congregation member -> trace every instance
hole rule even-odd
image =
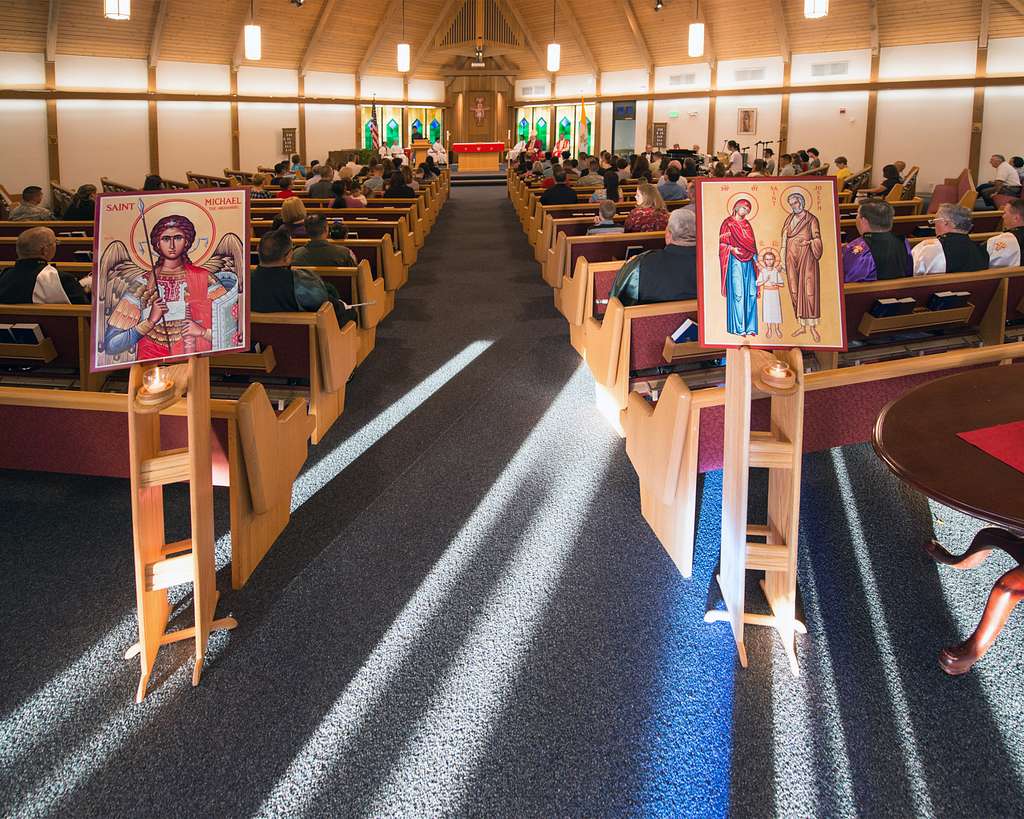
[[[812,147],[807,150],[808,161],[807,166],[807,170],[815,170],[821,168],[820,153],[818,149]]]
[[[880,185],[872,188],[859,190],[858,193],[870,196],[875,196],[886,197],[895,185],[900,184],[900,177],[899,172],[895,164],[887,164],[882,168],[883,178]]]
[[[405,184],[412,189],[417,194],[419,190],[419,182],[413,177],[412,168],[408,165],[403,164],[400,168]]]
[[[549,172],[545,172],[544,178],[541,180],[540,187],[545,190],[550,189],[555,183],[555,174],[563,169],[560,164],[553,164]]]
[[[323,172],[325,168],[329,168],[333,172],[333,167],[328,164],[328,165],[321,166],[318,160],[313,160],[310,164],[310,174],[306,179],[306,188],[308,192],[310,187],[320,181],[323,177]]]
[[[638,186],[636,194],[637,206],[630,211],[626,219],[625,232],[641,232],[660,231],[664,230],[668,222],[669,216],[665,203],[655,186],[649,183],[643,182]]]
[[[159,175],[151,174],[146,176],[143,187],[144,191],[164,190],[164,186],[162,178]]]
[[[264,200],[274,198],[273,194],[269,191],[265,190],[264,187],[268,182],[268,176],[262,173],[258,173],[252,176],[252,182],[250,188],[250,199]]]
[[[906,169],[906,161],[898,160],[892,163],[897,170],[900,183],[904,182],[904,173]]]
[[[658,185],[657,188],[659,193],[665,201],[675,201],[682,200],[687,198],[687,189],[679,182],[681,174],[679,168],[672,164],[670,164],[666,172],[666,180]]]
[[[989,163],[995,170],[994,176],[991,182],[978,185],[977,190],[979,194],[990,208],[997,208],[993,196],[1000,195],[1019,197],[1021,193],[1021,179],[1015,167],[1008,162],[1002,154],[995,154],[990,157]]]
[[[428,155],[423,163],[421,163],[418,169],[421,176],[425,181],[430,181],[440,176],[440,168],[436,165],[432,156]]]
[[[1003,232],[989,239],[986,247],[989,257],[989,267],[1021,266],[1021,250],[1024,246],[1024,199],[1018,198],[1004,204],[1003,209]]]
[[[395,170],[391,177],[387,189],[384,193],[384,198],[416,198],[416,193],[406,182],[402,170]]]
[[[603,182],[603,188],[594,191],[589,200],[592,203],[600,202],[604,200],[609,200],[616,203],[623,201],[623,196],[620,187],[620,178],[618,174],[615,170],[609,170],[605,172]]]
[[[616,171],[621,181],[625,181],[629,179],[630,175],[629,163],[625,158],[620,157],[615,160],[615,165]]]
[[[746,176],[751,177],[763,177],[767,176],[767,168],[765,160],[760,158],[754,160],[751,172]]]
[[[588,160],[586,173],[580,177],[577,184],[582,187],[598,187],[603,185],[603,177],[599,171],[599,162],[592,157]]]
[[[272,185],[281,186],[284,180],[293,180],[295,175],[289,171],[289,167],[286,161],[278,162],[274,167],[274,175],[271,181]]]
[[[763,156],[766,166],[765,174],[771,176],[775,175],[776,167],[776,163],[774,157],[774,151],[770,148],[764,148]]]
[[[568,183],[565,170],[559,167],[555,171],[552,180],[552,185],[541,195],[539,200],[541,205],[555,205],[576,204],[578,200],[576,193]]]
[[[1014,156],[1009,160],[1010,164],[1014,167],[1017,172],[1021,184],[1024,186],[1024,157],[1018,156]]]
[[[727,144],[727,148],[729,155],[728,159],[727,172],[731,176],[741,176],[744,168],[742,155],[740,151],[739,143],[734,140],[730,140]]]
[[[913,262],[909,241],[892,233],[894,210],[890,202],[877,198],[867,198],[860,203],[855,222],[860,235],[843,246],[842,257],[845,282],[870,281],[907,277],[913,275]]]
[[[940,206],[933,220],[937,238],[924,241],[913,248],[913,275],[918,276],[931,274],[969,272],[987,269],[989,265],[989,253],[969,237],[973,222],[970,210],[959,205],[946,203]]]
[[[291,173],[300,176],[305,176],[306,172],[305,165],[302,163],[301,158],[298,154],[292,154],[289,169]]]
[[[62,215],[64,221],[93,221],[95,216],[95,196],[97,192],[96,186],[89,184],[84,184],[79,187]]]
[[[810,153],[804,150],[801,150],[797,152],[796,160],[797,158],[797,166],[800,172],[805,172],[810,169]]]
[[[54,219],[51,210],[42,205],[43,193],[42,188],[38,186],[29,186],[23,189],[21,202],[12,209],[8,217],[9,221],[50,221]]]
[[[367,198],[362,189],[361,185],[357,179],[351,179],[343,181],[344,188],[342,194],[344,202],[344,207],[352,208],[365,207],[368,205]]]
[[[646,158],[642,156],[637,158],[633,166],[631,174],[631,179],[636,180],[644,180],[648,182],[654,182],[650,164]]]
[[[853,174],[848,165],[848,159],[844,156],[839,156],[834,159],[833,163],[835,168],[832,175],[836,177],[837,181],[837,192],[842,192],[846,187],[846,182]]]
[[[16,241],[17,262],[12,266],[0,272],[0,304],[68,304],[89,304],[89,298],[84,288],[74,276],[59,272],[51,263],[56,251],[56,236],[50,228],[41,226],[26,229],[19,234]]]
[[[259,264],[252,273],[250,290],[251,308],[254,312],[315,312],[326,302],[334,303],[338,296],[337,291],[313,272],[305,269],[292,267],[293,245],[291,237],[284,231],[272,231],[261,237],[258,250]]]
[[[665,227],[665,248],[640,254],[627,261],[619,271],[613,283],[609,298],[618,298],[624,306],[682,300],[697,299],[696,217],[693,211],[686,209],[674,210]]]
[[[321,214],[313,214],[305,218],[305,230],[309,240],[306,244],[298,247],[293,251],[293,264],[315,267],[356,267],[357,261],[352,251],[340,244],[331,242],[328,238],[329,226],[327,218]]]
[[[276,198],[287,200],[297,195],[292,189],[293,179],[286,177],[281,179],[280,180],[280,188],[275,194]]]
[[[620,233],[624,232],[624,226],[615,222],[614,217],[617,211],[615,203],[609,200],[601,201],[594,225],[587,229],[587,235],[597,235],[611,233]]]
[[[793,176],[797,174],[797,169],[791,154],[786,153],[781,155],[780,160],[780,176]]]
[[[279,215],[275,217],[272,223],[272,230],[276,231],[283,228],[288,235],[294,237],[305,237],[305,221],[307,213],[304,203],[297,196],[285,200],[282,204]]]
[[[332,197],[332,187],[334,179],[334,170],[329,166],[324,166],[319,173],[319,180],[311,184],[307,185],[306,191],[309,198],[318,199],[327,199]]]
[[[363,184],[364,188],[373,195],[379,195],[383,190],[385,185],[383,176],[384,170],[382,164],[374,164],[371,169],[370,175]]]

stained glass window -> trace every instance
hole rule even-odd
[[[518,140],[526,140],[529,138],[530,126],[529,121],[524,117],[518,122]]]
[[[558,131],[559,139],[567,139],[571,140],[572,123],[567,117],[563,117],[558,124]]]
[[[542,145],[546,146],[548,143],[548,125],[545,118],[541,117],[536,120],[535,127],[537,137]]]
[[[371,151],[373,148],[372,138],[369,118],[364,125],[364,148]]]
[[[385,140],[389,146],[390,145],[401,144],[399,135],[400,131],[400,124],[393,118],[386,123],[385,130]]]
[[[417,132],[422,135],[423,133],[422,123],[419,118],[412,121],[411,128],[411,133],[415,133]]]
[[[432,143],[439,141],[441,138],[441,123],[435,118],[430,122],[429,129],[429,138]]]

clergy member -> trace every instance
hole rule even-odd
[[[1024,246],[1024,199],[1018,198],[1006,203],[1003,207],[1003,222],[1004,232],[988,240],[987,247],[991,267],[1019,266],[1021,262],[1021,250]]]
[[[940,206],[934,217],[936,237],[920,243],[912,249],[914,276],[944,273],[968,272],[988,269],[989,259],[987,252],[968,236],[973,224],[970,210],[957,204],[946,203]]]

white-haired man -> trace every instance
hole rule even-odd
[[[681,208],[671,213],[665,232],[665,248],[642,253],[625,263],[617,275],[608,298],[616,297],[626,306],[671,301],[697,299],[696,217],[692,210]]]
[[[937,238],[922,242],[912,249],[913,275],[917,276],[941,273],[967,272],[987,269],[989,264],[988,253],[968,236],[973,224],[970,210],[959,205],[947,203],[940,206],[933,220]]]

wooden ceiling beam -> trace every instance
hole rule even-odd
[[[464,0],[447,0],[436,16],[433,24],[426,37],[416,50],[411,59],[409,75],[413,74],[427,55],[433,48],[433,42],[443,25],[450,22],[456,10]]]
[[[48,24],[45,51],[45,62],[55,62],[57,48],[58,24],[61,4],[61,0],[49,0],[48,15]]]
[[[401,0],[390,0],[379,18],[381,23],[378,27],[361,60],[356,73],[358,77],[365,74],[376,53],[385,34],[392,30],[391,21]]]
[[[1022,15],[1024,15],[1024,2],[1021,0],[1004,0],[1006,2]]]
[[[169,5],[169,0],[157,0],[155,12],[148,59],[149,68],[155,68],[158,62],[159,58],[165,23]]]
[[[868,21],[872,56],[878,56],[880,52],[880,35],[879,26],[878,7],[877,0],[868,0],[869,10],[869,17]]]
[[[615,5],[625,18],[637,49],[640,53],[645,68],[653,71],[654,63],[651,53],[631,4],[630,0],[615,0]]]
[[[791,59],[791,50],[790,39],[783,6],[782,0],[770,0],[770,11],[778,38],[780,50],[785,63],[789,63]]]
[[[310,65],[323,39],[327,21],[337,4],[337,0],[325,0],[309,38],[304,51],[299,70],[300,76],[304,76],[308,73]]]
[[[980,9],[979,34],[978,45],[979,49],[988,49],[991,12],[991,0],[981,0]]]
[[[521,12],[515,3],[508,3],[503,6],[512,16],[522,32],[528,47],[544,73],[549,77],[553,86],[554,80],[554,76],[546,71],[546,54],[538,45],[531,33]],[[554,86],[551,91],[554,92]]]
[[[597,78],[600,74],[600,70],[598,62],[577,20],[575,13],[570,4],[566,1],[566,14],[562,16],[567,22],[577,46],[580,50],[592,74]]]

